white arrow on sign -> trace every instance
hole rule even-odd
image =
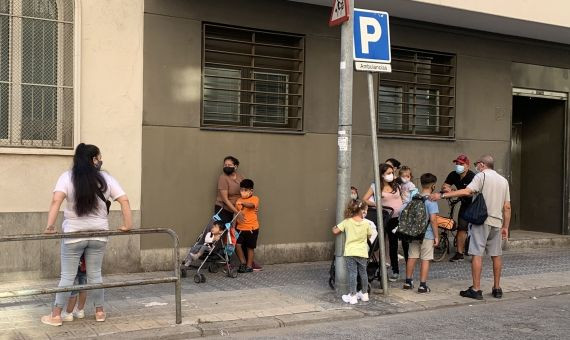
[[[341,24],[349,19],[348,9],[349,7],[348,0],[334,0],[330,18],[329,22],[329,26],[336,26]]]

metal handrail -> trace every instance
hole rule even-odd
[[[0,298],[8,298],[48,294],[78,290],[91,290],[95,289],[134,286],[164,283],[175,283],[176,324],[181,324],[182,320],[181,305],[181,285],[179,259],[179,240],[176,232],[171,229],[165,228],[155,228],[151,229],[132,229],[128,231],[102,231],[80,232],[66,233],[44,234],[34,234],[12,235],[0,236],[0,243],[5,242],[56,239],[96,237],[140,234],[163,233],[169,234],[172,238],[173,242],[173,254],[174,276],[125,281],[109,283],[78,285],[64,287],[50,288],[28,289],[14,291],[0,292]]]

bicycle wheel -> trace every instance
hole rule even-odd
[[[440,241],[437,247],[434,247],[434,257],[433,261],[438,262],[442,261],[446,256],[449,250],[449,240],[445,231],[444,233],[442,233],[440,237]]]

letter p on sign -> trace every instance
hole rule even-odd
[[[391,63],[389,28],[389,18],[388,13],[384,12],[354,9],[354,61],[362,61],[384,63]]]
[[[379,41],[381,37],[382,31],[380,24],[377,20],[369,17],[360,17],[359,20],[360,24],[361,40],[361,51],[365,54],[369,54],[369,44],[375,42]],[[372,28],[372,32],[370,32],[369,28]]]

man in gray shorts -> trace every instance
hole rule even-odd
[[[431,195],[429,199],[436,200],[443,198],[470,196],[475,193],[482,193],[486,203],[488,216],[483,225],[469,225],[469,232],[470,238],[469,252],[472,256],[472,269],[473,285],[466,290],[459,292],[461,296],[479,300],[483,299],[480,283],[482,270],[482,256],[486,253],[491,257],[493,262],[494,284],[491,295],[496,298],[502,298],[503,293],[500,287],[500,281],[502,266],[502,240],[507,238],[511,215],[510,197],[508,181],[494,170],[494,159],[490,156],[482,156],[475,164],[477,173],[470,184],[464,189],[441,194],[437,193]]]

